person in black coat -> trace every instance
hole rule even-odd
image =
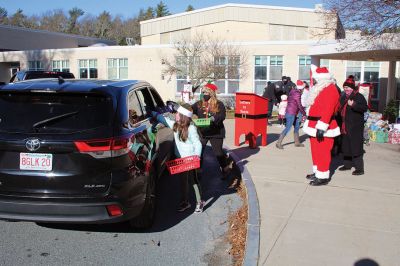
[[[201,158],[203,158],[204,149],[209,140],[218,161],[222,171],[224,177],[226,177],[230,170],[225,153],[223,151],[223,140],[225,137],[225,131],[224,122],[226,115],[226,109],[224,105],[221,101],[217,100],[216,95],[217,86],[209,83],[204,86],[202,90],[203,95],[203,99],[198,101],[192,105],[193,113],[199,118],[210,118],[211,122],[209,127],[199,127],[200,135],[200,140],[202,144],[202,154]]]
[[[341,134],[342,132],[342,143],[341,147],[344,158],[344,165],[338,169],[341,171],[349,170],[354,166],[355,170],[351,173],[354,175],[364,175],[364,167],[363,156],[364,152],[363,145],[364,141],[363,137],[364,127],[364,113],[368,110],[368,106],[366,100],[362,94],[360,94],[356,88],[354,80],[347,78],[343,85],[343,88],[345,93],[341,95],[340,102],[341,106],[340,111],[342,119]]]
[[[269,118],[271,117],[274,104],[277,102],[277,99],[275,95],[275,86],[272,82],[268,81],[268,83],[266,87],[265,86],[263,94],[262,96],[268,99],[268,106],[267,117]]]

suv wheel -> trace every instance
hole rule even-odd
[[[131,226],[135,228],[142,229],[150,228],[153,224],[155,216],[156,204],[156,177],[155,172],[153,169],[149,174],[146,192],[146,197],[144,205],[142,210],[139,216],[134,218],[133,219],[129,221]]]

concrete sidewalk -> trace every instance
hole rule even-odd
[[[365,176],[352,176],[350,171],[343,172],[335,171],[331,181],[327,186],[310,187],[304,176],[311,172],[311,160],[309,140],[303,137],[305,148],[294,147],[292,132],[284,140],[284,150],[280,150],[275,147],[275,142],[283,129],[275,125],[268,127],[268,146],[257,149],[249,149],[247,144],[243,144],[239,147],[234,146],[234,119],[225,120],[227,135],[225,143],[247,168],[255,185],[259,201],[261,222],[260,231],[260,250],[259,265],[309,265],[376,265],[364,263],[373,261],[380,265],[400,265],[400,154],[399,145],[381,144],[372,143],[371,146],[366,146],[365,165]],[[340,164],[336,163],[332,169],[336,169]],[[244,142],[244,135],[240,140]]]

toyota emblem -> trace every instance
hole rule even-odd
[[[30,151],[35,151],[39,149],[40,147],[40,140],[36,138],[31,138],[26,141],[26,148]]]

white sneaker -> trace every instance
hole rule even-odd
[[[203,210],[205,203],[204,201],[201,201],[197,203],[196,206],[195,211],[193,212],[198,213],[202,213],[203,211]]]

